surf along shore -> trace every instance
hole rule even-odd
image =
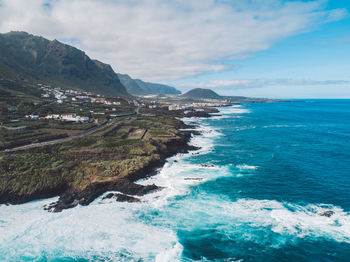
[[[156,185],[141,185],[134,182],[140,179],[153,175],[158,167],[163,166],[167,158],[179,153],[184,153],[198,148],[189,145],[189,141],[193,135],[201,135],[193,127],[182,122],[178,117],[183,117],[183,111],[175,112],[160,110],[152,114],[145,113],[122,118],[112,126],[82,138],[77,138],[66,143],[45,146],[21,151],[0,153],[0,204],[19,204],[38,199],[60,196],[58,201],[50,204],[44,208],[51,212],[57,212],[80,205],[88,205],[99,196],[108,191],[116,191],[121,192],[107,194],[107,198],[114,198],[118,201],[137,202],[141,200],[137,197],[162,189]],[[190,117],[210,117],[209,113],[198,112],[199,116],[193,112]],[[217,112],[214,108],[209,112]]]

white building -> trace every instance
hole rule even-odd
[[[59,119],[62,117],[58,114],[50,114],[46,116],[45,115],[44,119]]]
[[[168,110],[179,110],[182,108],[180,106],[176,105],[169,105]]]
[[[34,115],[30,114],[32,115],[26,115],[26,118],[31,118],[29,119],[35,120],[39,119],[39,115]]]

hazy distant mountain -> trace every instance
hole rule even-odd
[[[118,76],[121,82],[126,89],[128,93],[135,95],[144,95],[149,94],[139,86],[136,81],[126,74],[118,74]]]
[[[118,76],[120,80],[130,94],[137,95],[159,94],[181,94],[181,92],[173,87],[166,85],[154,83],[146,82],[143,81],[138,79],[132,79],[129,75],[125,74],[118,74]]]
[[[145,82],[141,80],[137,79],[135,79],[136,83],[143,89],[152,94],[181,94],[181,91],[178,90],[173,87],[167,85],[155,83]]]
[[[113,96],[128,96],[127,91],[121,83],[117,75],[110,66],[96,60],[92,60],[82,51],[76,48],[62,43],[56,40],[51,41],[42,37],[36,36],[23,32],[12,32],[4,34],[0,34],[0,78],[18,79],[23,78],[37,82],[41,82],[60,86],[64,88],[80,89]]]
[[[182,95],[182,97],[196,99],[222,99],[222,97],[211,89],[195,88]]]

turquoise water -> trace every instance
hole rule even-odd
[[[215,146],[211,153],[193,158],[193,162],[208,162],[228,168],[231,175],[219,177],[193,188],[190,194],[182,197],[173,204],[180,210],[193,201],[203,200],[202,208],[209,210],[197,223],[189,228],[179,228],[180,243],[184,246],[183,256],[192,259],[242,259],[248,261],[349,261],[350,257],[349,219],[350,201],[350,101],[310,101],[310,102],[259,104],[247,104],[242,107],[249,111],[236,118],[234,113],[229,117],[205,121],[210,125],[215,127],[223,135],[214,141]],[[330,209],[335,211],[334,217],[328,218],[316,215],[323,209]],[[196,215],[190,208],[183,219],[190,219]]]
[[[203,147],[199,151],[170,158],[157,175],[139,183],[146,184],[154,183],[165,187],[162,191],[145,196],[142,203],[130,204],[98,199],[87,207],[78,207],[55,215],[42,210],[42,205],[55,199],[35,201],[20,206],[0,206],[0,261],[11,261],[23,260],[28,261],[178,261],[350,261],[350,100],[313,100],[280,103],[255,103],[223,108],[219,116],[208,119],[185,119],[185,121],[199,123],[204,136],[193,137],[191,144]],[[335,211],[331,218],[318,215],[327,210]]]

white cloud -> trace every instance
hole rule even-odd
[[[21,30],[53,39],[75,39],[74,44],[85,51],[89,56],[111,64],[116,71],[147,80],[159,81],[177,79],[200,74],[209,71],[220,71],[230,69],[222,60],[230,60],[241,59],[251,55],[255,52],[267,49],[277,41],[295,34],[307,31],[323,23],[343,19],[348,14],[342,9],[324,11],[325,1],[301,2],[282,2],[277,0],[259,1],[233,1],[197,0],[151,0],[147,1],[127,0],[50,0],[0,0],[0,31]],[[50,3],[49,8],[45,3]]]
[[[186,83],[179,84],[178,87],[197,88],[214,88],[224,90],[225,88],[234,89],[261,88],[259,87],[276,87],[293,86],[291,87],[300,86],[329,86],[333,85],[342,86],[350,86],[350,81],[346,80],[316,80],[294,79],[239,79],[237,80],[219,80],[198,82]]]

